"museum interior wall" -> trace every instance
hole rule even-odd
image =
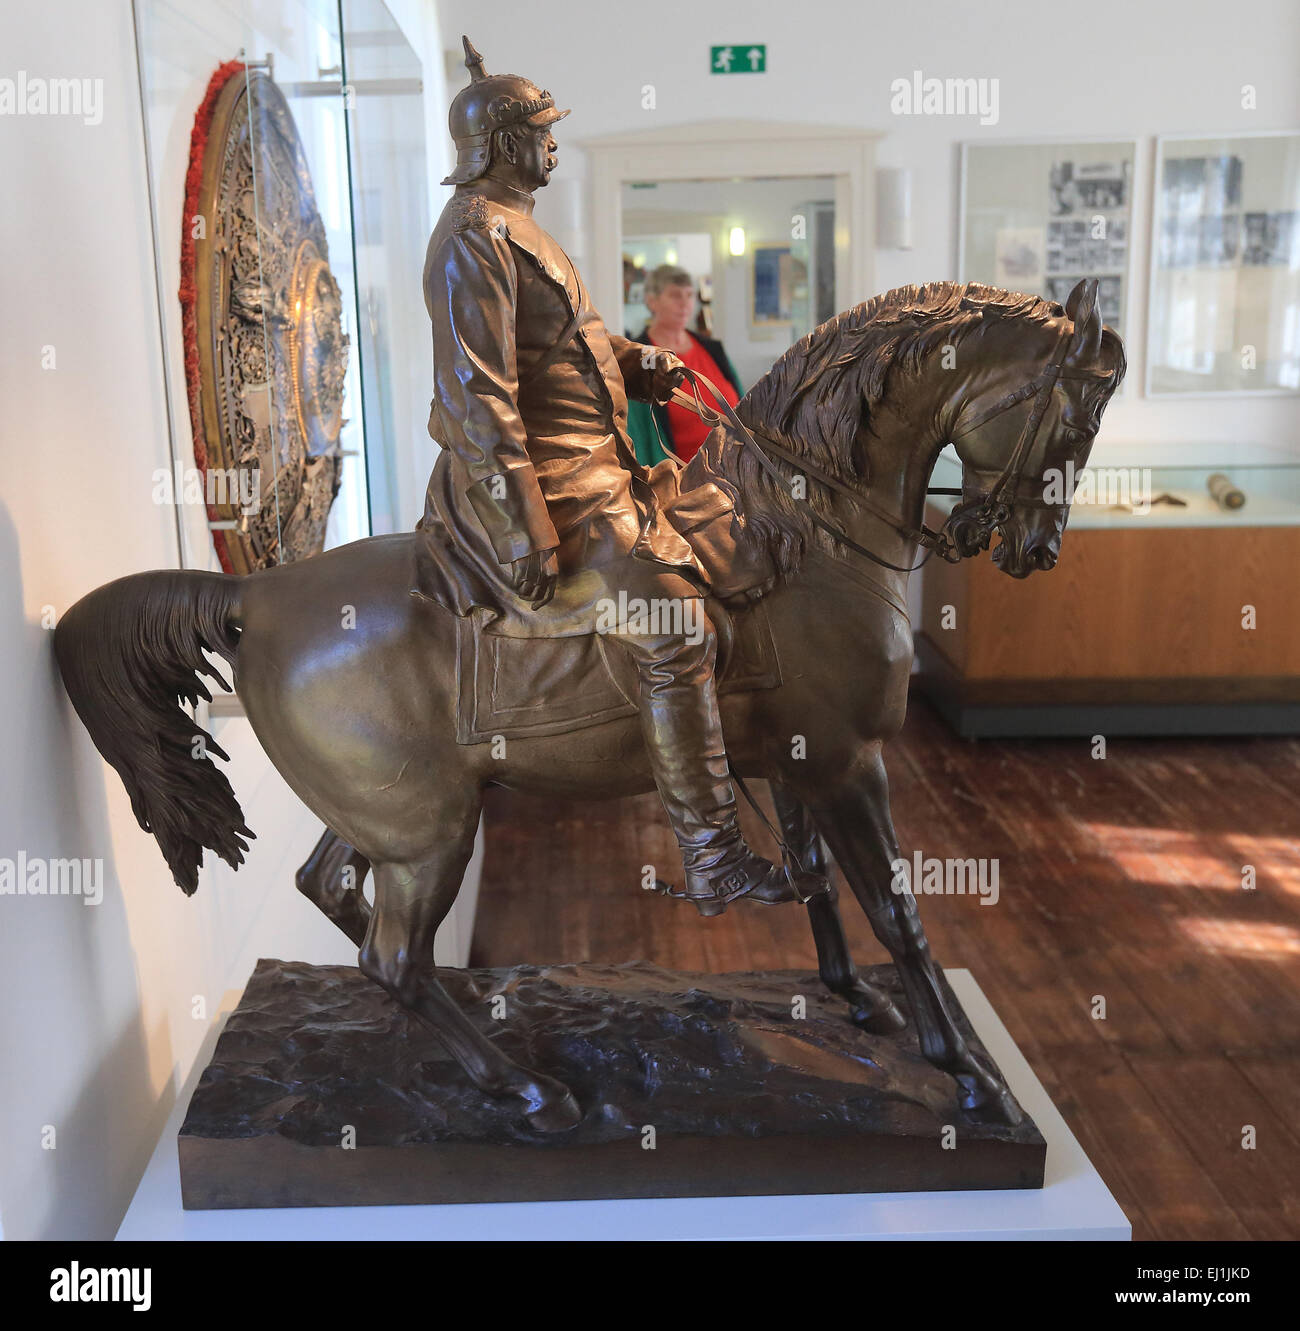
[[[1225,25],[1221,7],[1207,0],[1179,6],[1179,34],[1170,33],[1166,10],[1103,0],[1072,28],[1068,47],[1032,0],[1009,0],[994,7],[959,4],[826,6],[813,23],[805,10],[767,0],[747,8],[741,30],[767,45],[769,72],[763,79],[713,76],[699,51],[738,36],[727,22],[701,32],[697,10],[680,0],[660,5],[632,40],[620,26],[585,23],[581,0],[560,0],[545,26],[504,25],[490,36],[492,68],[527,68],[552,88],[581,87],[571,115],[559,126],[563,177],[539,195],[537,217],[558,234],[579,263],[590,258],[593,220],[579,175],[588,169],[581,142],[607,136],[719,121],[798,121],[875,130],[875,166],[911,172],[910,249],[876,248],[869,290],[852,293],[855,300],[911,282],[972,276],[959,272],[963,144],[1032,140],[1045,144],[1115,140],[1135,143],[1125,340],[1129,371],[1089,459],[1094,468],[1269,466],[1289,463],[1294,455],[1294,399],[1285,395],[1150,396],[1146,393],[1152,187],[1160,135],[1265,133],[1293,128],[1300,118],[1292,52],[1300,45],[1300,11],[1283,0],[1259,0],[1242,22]],[[890,81],[918,72],[925,77],[998,77],[997,122],[982,126],[977,116],[891,113]],[[923,623],[926,602],[952,603],[942,570],[926,569],[909,581],[908,604],[914,624]],[[471,0],[443,0],[439,7],[445,33],[476,32],[484,26]],[[1209,676],[1214,663],[1188,657],[1186,671]],[[1257,474],[1257,486],[1292,483],[1280,473]],[[1255,109],[1243,109],[1243,88],[1254,89]],[[671,82],[656,81],[656,71],[674,70]],[[1204,478],[1190,482],[1203,498]]]
[[[4,623],[0,668],[11,726],[0,749],[0,845],[4,856],[103,858],[100,905],[74,897],[10,897],[0,987],[7,1088],[0,1114],[0,1219],[5,1237],[112,1236],[174,1099],[228,990],[241,988],[258,956],[279,956],[353,964],[356,950],[293,889],[293,874],[320,834],[320,826],[279,777],[240,716],[214,718],[213,735],[232,756],[227,771],[257,837],[238,874],[209,855],[196,896],[187,900],[172,881],[152,839],[141,834],[120,782],[95,751],[58,683],[51,647],[53,620],[91,586],[127,573],[182,564],[174,509],[154,501],[155,472],[172,466],[137,62],[130,3],[35,5],[8,15],[7,66],[104,79],[103,121],[91,127],[68,117],[3,118],[0,141],[6,181],[4,320],[0,354],[6,402],[0,506]],[[424,101],[438,130],[428,134],[430,179],[444,175],[442,59],[434,9],[414,3],[390,5],[415,49],[433,53]],[[190,105],[178,118],[159,188],[179,219],[186,140],[210,67],[176,90]],[[471,924],[476,866],[447,938],[445,961],[464,963]],[[242,5],[188,4],[205,24],[229,21],[231,50],[213,52],[211,66],[236,54]],[[277,6],[265,40],[293,43],[296,6]],[[163,302],[170,317],[177,307],[174,256],[164,268]],[[428,458],[409,450],[398,466],[427,473]]]
[[[356,953],[317,912],[302,907],[291,880],[321,828],[282,782],[238,715],[214,720],[215,736],[232,757],[226,770],[258,837],[241,872],[209,863],[192,901],[177,891],[152,839],[140,833],[125,793],[76,720],[55,674],[50,632],[60,612],[94,585],[140,569],[176,567],[203,541],[154,500],[154,473],[173,466],[177,411],[185,413],[180,358],[164,341],[175,336],[175,254],[162,256],[159,294],[137,55],[128,0],[65,0],[10,13],[8,67],[104,79],[103,121],[92,127],[61,117],[0,120],[0,157],[6,183],[0,385],[5,403],[0,508],[4,625],[0,669],[12,720],[0,760],[0,856],[103,857],[102,902],[91,906],[78,897],[15,898],[3,934],[0,997],[9,1092],[0,1106],[0,1231],[5,1237],[110,1236],[227,991],[242,986],[258,956],[352,963]],[[877,164],[913,172],[913,248],[875,253],[873,290],[956,275],[961,142],[977,138],[1136,139],[1143,168],[1136,173],[1128,387],[1110,406],[1094,464],[1176,463],[1189,447],[1276,449],[1293,438],[1293,399],[1152,399],[1139,391],[1144,380],[1152,161],[1159,133],[1257,131],[1293,127],[1300,117],[1294,74],[1300,15],[1292,0],[1253,0],[1248,23],[1225,24],[1222,4],[1188,0],[1172,33],[1166,15],[1120,0],[1095,0],[1067,43],[1043,24],[1038,2],[798,5],[760,0],[702,32],[698,6],[674,0],[635,10],[644,23],[592,22],[590,3],[556,0],[543,10],[522,0],[388,0],[388,7],[423,60],[430,217],[438,214],[447,159],[445,49],[469,32],[493,69],[526,71],[574,109],[559,131],[565,178],[540,201],[537,215],[582,265],[595,220],[584,209],[582,140],[604,134],[724,119],[806,121],[879,130]],[[929,115],[892,116],[884,89],[916,69],[935,76],[996,73],[1002,85],[997,125]],[[769,79],[713,79],[703,64],[656,88],[655,111],[644,110],[644,86],[692,52],[748,32],[769,45]],[[176,210],[188,123],[206,81],[197,71],[177,89],[176,120],[161,145],[160,208]],[[429,443],[406,424],[394,446],[392,494],[408,489],[415,522]],[[476,868],[472,864],[442,960],[464,964],[471,936]],[[262,3],[264,45],[293,49],[301,4]],[[247,0],[173,0],[170,10],[230,24],[232,47]],[[1241,86],[1258,87],[1258,110],[1242,110]],[[427,323],[409,330],[425,346]]]
[[[1004,0],[993,7],[945,2],[925,5],[819,5],[815,11],[767,0],[747,6],[740,20],[741,39],[766,42],[770,73],[763,79],[711,77],[703,54],[711,43],[737,40],[734,17],[701,27],[698,8],[681,0],[656,5],[633,36],[623,24],[589,24],[582,0],[560,0],[547,7],[547,24],[486,24],[473,0],[445,0],[439,6],[443,32],[474,34],[491,68],[527,70],[574,110],[559,128],[564,177],[582,171],[580,141],[599,136],[709,120],[788,120],[864,127],[883,132],[875,150],[878,167],[905,166],[913,172],[912,249],[876,251],[873,289],[956,276],[959,211],[959,146],[963,141],[1137,139],[1142,162],[1133,213],[1137,242],[1132,279],[1134,317],[1125,333],[1130,367],[1125,391],[1112,403],[1091,460],[1098,465],[1136,465],[1135,445],[1164,461],[1188,442],[1259,443],[1280,440],[1293,423],[1293,405],[1286,399],[1160,401],[1142,396],[1151,164],[1157,134],[1291,129],[1300,118],[1293,55],[1300,43],[1300,12],[1286,0],[1259,0],[1242,23],[1225,23],[1221,4],[1198,0],[1179,6],[1179,32],[1171,32],[1164,9],[1102,0],[1072,27],[1068,45],[1034,0]],[[982,127],[976,117],[890,114],[889,84],[918,70],[928,77],[998,75],[1000,90],[997,124]],[[655,110],[642,109],[643,89],[663,69],[677,70],[671,83],[655,87]],[[1258,110],[1242,110],[1240,89],[1249,82],[1258,88]],[[537,217],[554,204],[547,190],[539,197]]]

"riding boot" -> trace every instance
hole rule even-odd
[[[739,824],[734,789],[729,777],[714,677],[716,639],[710,632],[699,645],[677,637],[644,644],[652,650],[638,654],[642,728],[655,780],[681,852],[686,877],[681,893],[667,888],[667,895],[692,902],[704,916],[719,915],[729,903],[743,896],[767,905],[807,900],[783,868],[753,853],[744,841]]]

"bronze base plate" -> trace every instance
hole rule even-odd
[[[644,963],[440,971],[462,1008],[515,1058],[568,1084],[585,1113],[577,1127],[558,1134],[537,1134],[519,1117],[519,1104],[484,1099],[427,1028],[353,968],[261,960],[193,1095],[178,1141],[186,1209],[447,1203],[1025,1188],[1042,1187],[1046,1146],[1028,1117],[1015,1128],[978,1122],[957,1107],[955,1083],[920,1057],[913,1027],[889,1036],[861,1033],[849,1020],[849,1008],[808,971],[714,974],[675,972]],[[862,972],[870,982],[899,996],[894,968],[880,965]],[[988,1058],[946,982],[946,999],[967,1041]]]

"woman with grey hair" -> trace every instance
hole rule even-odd
[[[644,300],[651,314],[650,321],[634,341],[670,349],[690,368],[710,379],[734,408],[744,391],[721,342],[692,331],[696,308],[696,287],[690,272],[679,266],[665,263],[652,271],[646,281]],[[629,403],[628,430],[634,442],[639,462],[650,466],[667,456],[660,444],[660,434],[669,448],[684,461],[690,460],[706,438],[709,427],[692,412],[672,402],[664,404]]]

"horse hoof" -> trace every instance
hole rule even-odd
[[[993,1100],[989,1102],[988,1113],[994,1117],[995,1121],[1014,1127],[1019,1125],[1024,1119],[1023,1112],[1016,1103],[1009,1090],[1004,1087]]]
[[[851,1013],[851,1020],[858,1029],[868,1033],[885,1035],[896,1034],[906,1028],[906,1018],[900,1009],[892,1003],[885,1006],[872,1008],[854,1007]]]
[[[532,1106],[525,1114],[526,1121],[536,1131],[547,1133],[566,1131],[576,1126],[583,1117],[581,1109],[571,1092],[558,1082],[550,1082],[544,1086],[534,1085],[526,1096]]]
[[[958,1077],[960,1091],[958,1099],[960,1107],[976,1120],[987,1123],[997,1123],[1015,1127],[1023,1121],[1024,1116],[1007,1087],[999,1082],[983,1083],[964,1077]]]

